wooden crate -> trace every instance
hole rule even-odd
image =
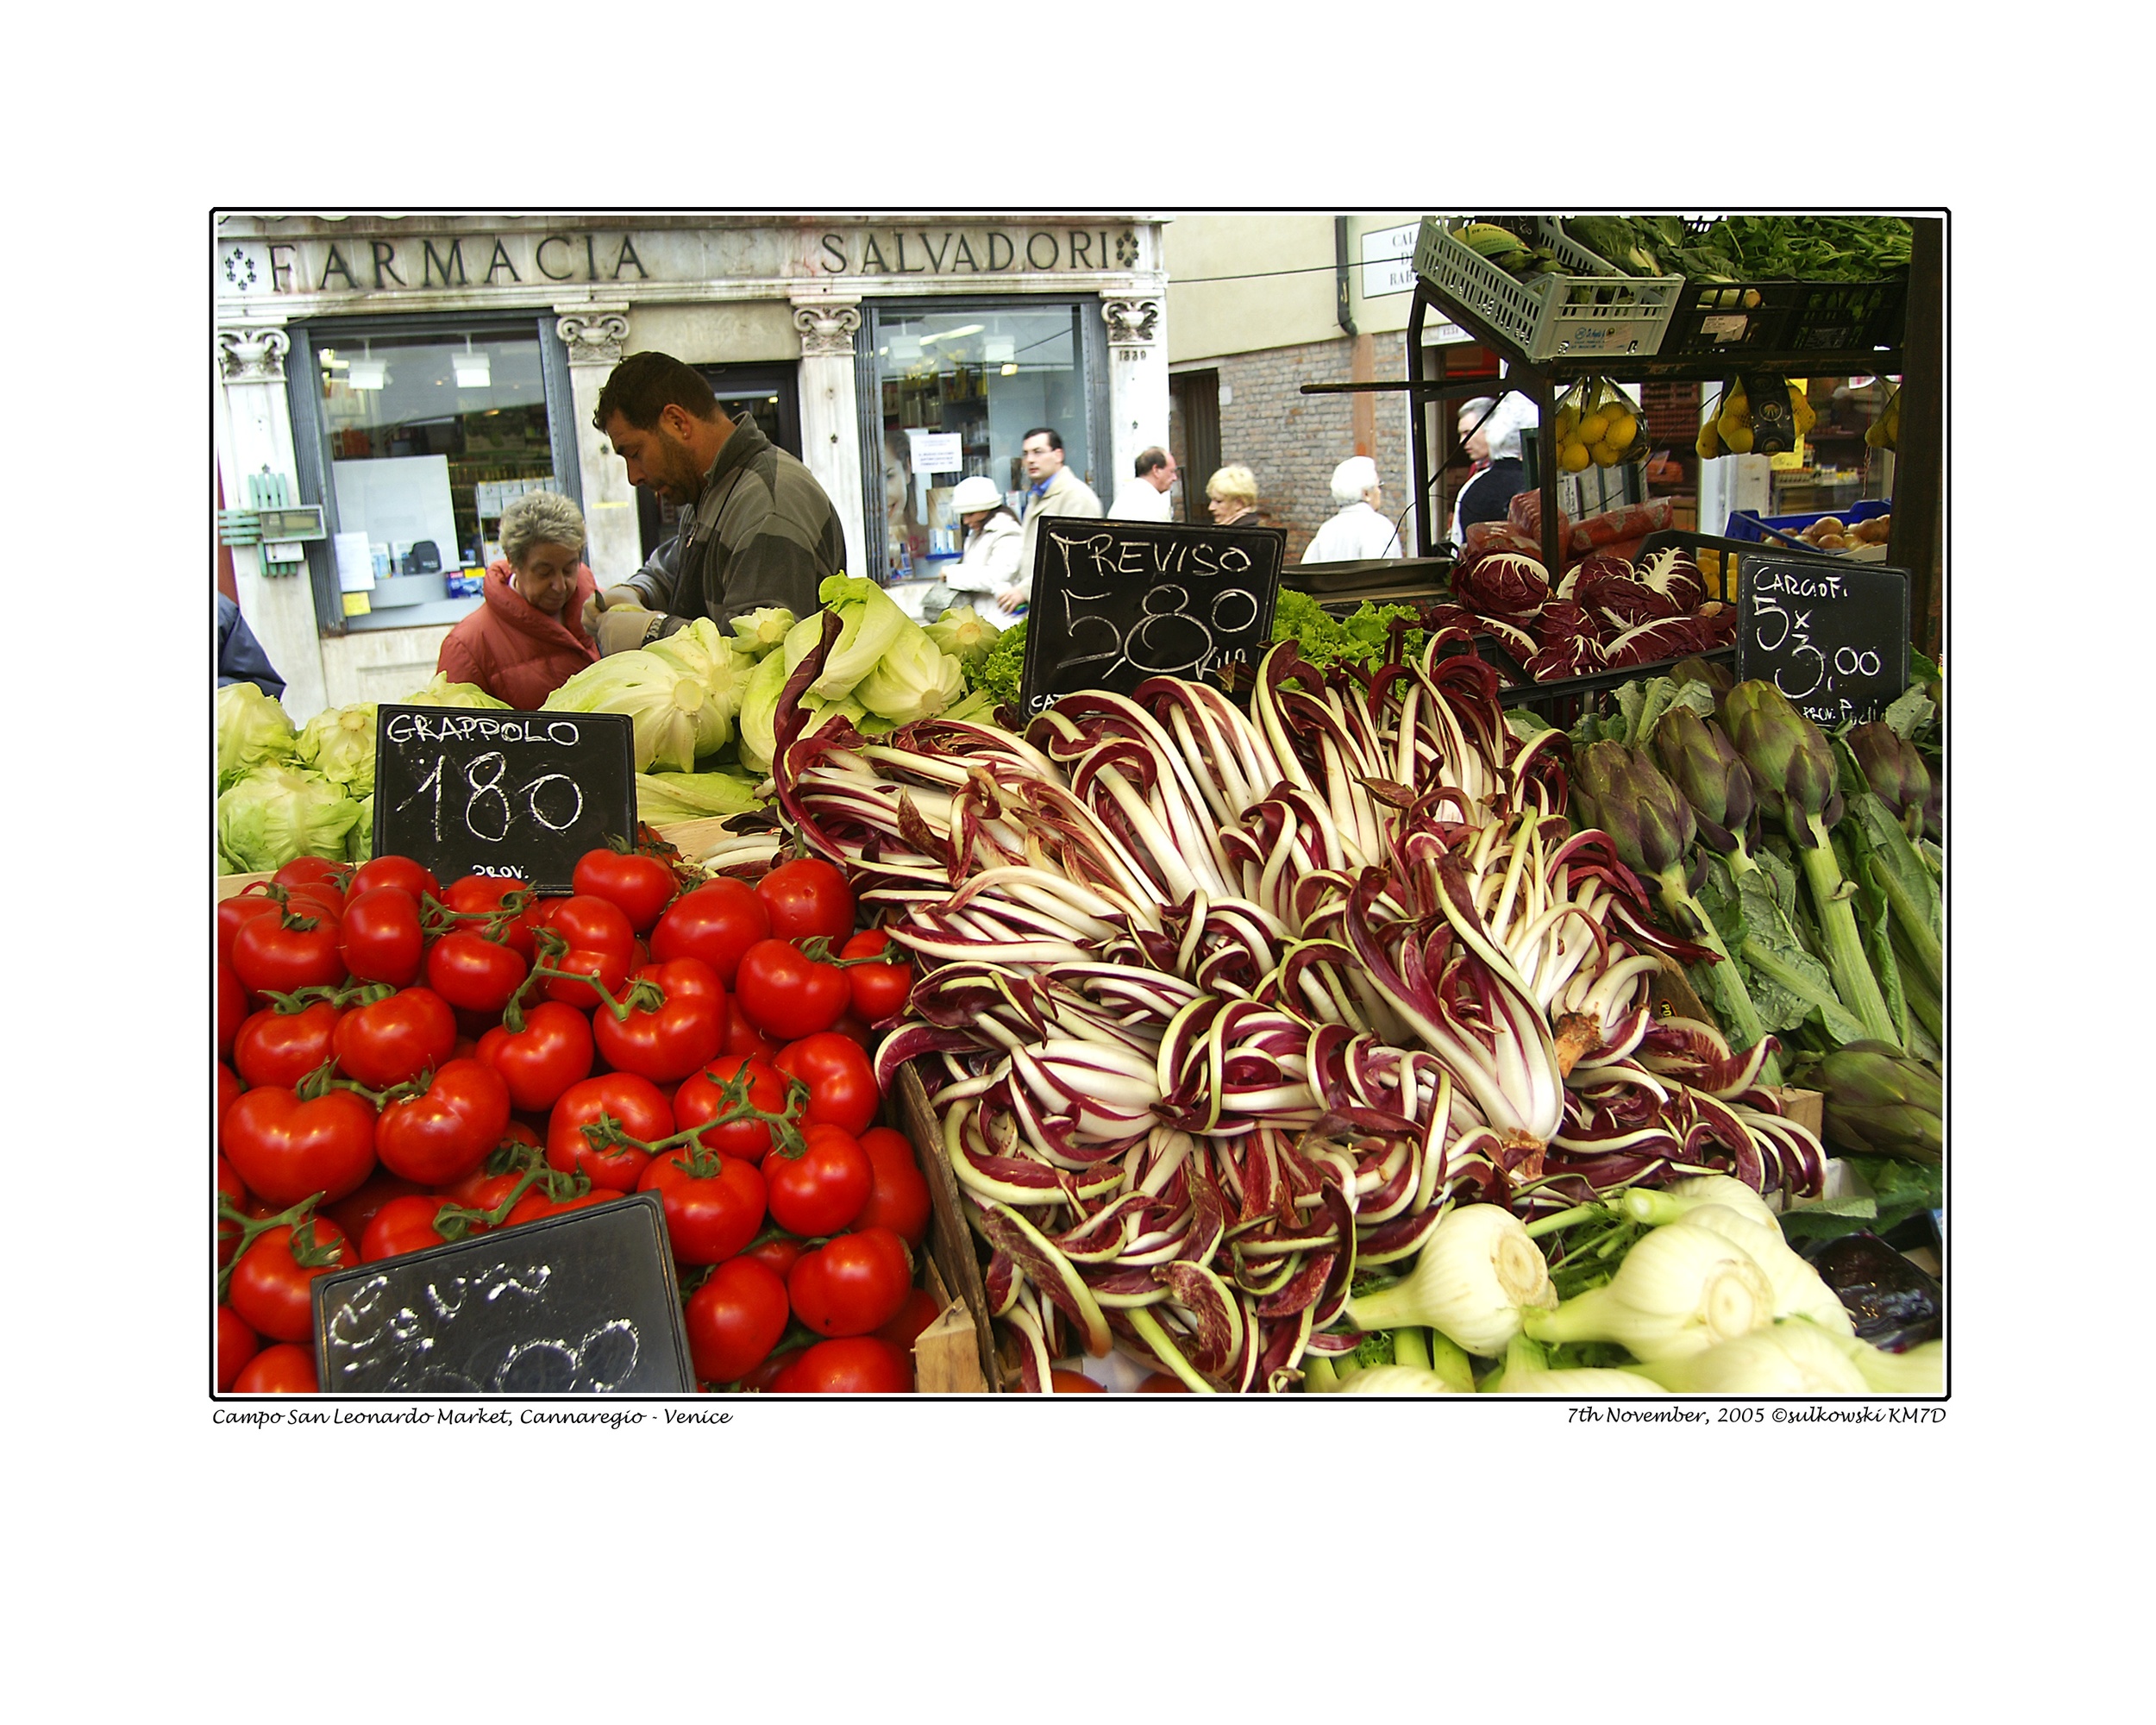
[[[937,1286],[954,1294],[942,1314],[916,1345],[917,1375],[921,1390],[982,1394],[1000,1389],[1004,1376],[997,1358],[987,1299],[972,1234],[926,1088],[911,1063],[900,1070],[887,1107],[912,1144],[930,1190],[932,1208],[928,1243]]]

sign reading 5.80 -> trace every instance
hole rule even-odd
[[[545,891],[567,892],[577,857],[635,831],[632,723],[623,715],[529,713],[511,711],[385,706],[379,708],[373,847],[376,854],[404,854],[421,861],[445,881],[470,872],[517,876]]]

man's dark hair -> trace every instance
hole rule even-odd
[[[594,429],[604,431],[609,419],[617,412],[634,430],[649,430],[657,423],[663,408],[676,405],[699,420],[710,421],[720,416],[717,399],[708,382],[693,368],[669,354],[649,350],[627,356],[611,373],[597,401],[592,422]]]
[[[1052,427],[1042,426],[1027,430],[1021,440],[1021,446],[1037,436],[1045,436],[1051,449],[1060,451],[1063,449],[1064,444],[1058,432]]]
[[[1167,466],[1169,460],[1167,451],[1154,446],[1141,452],[1135,459],[1134,475],[1138,478],[1143,478]]]

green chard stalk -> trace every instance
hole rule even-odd
[[[1902,1046],[1891,1013],[1866,953],[1852,900],[1856,889],[1837,862],[1828,831],[1840,815],[1842,799],[1836,783],[1836,759],[1825,735],[1769,681],[1753,680],[1737,684],[1724,699],[1721,714],[1731,740],[1751,770],[1762,805],[1771,815],[1779,813],[1804,875],[1838,994],[1875,1040]]]

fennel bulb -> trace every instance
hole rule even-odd
[[[1339,1385],[1337,1394],[1413,1395],[1450,1394],[1456,1393],[1453,1385],[1436,1372],[1409,1365],[1394,1364],[1369,1367],[1358,1371]]]
[[[1547,1343],[1599,1340],[1617,1342],[1643,1361],[1671,1358],[1701,1352],[1771,1322],[1775,1302],[1772,1283],[1744,1247],[1708,1229],[1681,1222],[1655,1229],[1633,1245],[1610,1283],[1566,1300],[1554,1310],[1529,1310],[1524,1329],[1532,1339]]]
[[[1684,1226],[1706,1227],[1743,1247],[1766,1275],[1774,1292],[1774,1316],[1777,1320],[1800,1315],[1829,1332],[1853,1337],[1853,1324],[1839,1296],[1827,1286],[1813,1265],[1789,1245],[1777,1223],[1764,1226],[1717,1202],[1695,1206],[1683,1218]]]
[[[1622,1196],[1623,1209],[1633,1220],[1654,1226],[1682,1220],[1689,1212],[1702,1205],[1719,1205],[1763,1225],[1778,1229],[1779,1222],[1759,1194],[1742,1182],[1727,1175],[1711,1174],[1689,1177],[1666,1189],[1628,1189]]]
[[[1665,1393],[1661,1385],[1635,1372],[1620,1369],[1522,1367],[1507,1366],[1494,1388],[1494,1393],[1587,1396],[1659,1395]]]
[[[1871,1393],[1884,1395],[1938,1396],[1945,1394],[1945,1355],[1943,1341],[1932,1340],[1898,1354],[1879,1349],[1855,1336],[1835,1334],[1832,1338],[1853,1364]]]
[[[1495,1358],[1520,1330],[1525,1310],[1553,1308],[1558,1302],[1543,1255],[1516,1216],[1498,1204],[1473,1204],[1453,1208],[1437,1224],[1408,1276],[1393,1286],[1350,1301],[1344,1315],[1354,1327],[1368,1331],[1413,1326],[1433,1328],[1470,1353]]]
[[[1764,1327],[1693,1353],[1642,1363],[1638,1371],[1673,1391],[1725,1395],[1785,1395],[1865,1394],[1869,1389],[1860,1371],[1832,1335],[1802,1320]]]

